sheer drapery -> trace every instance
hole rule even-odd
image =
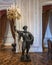
[[[49,24],[51,35],[52,33],[52,12],[49,12]]]

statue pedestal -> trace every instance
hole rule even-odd
[[[31,55],[22,55],[20,60],[23,62],[30,62],[31,61],[30,56]]]

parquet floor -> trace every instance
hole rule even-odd
[[[52,60],[48,59],[47,53],[30,53],[31,61],[32,62],[21,62],[20,59],[21,53],[16,53],[12,52],[10,48],[5,48],[1,49],[0,47],[0,65],[52,65]]]

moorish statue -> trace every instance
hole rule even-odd
[[[21,36],[23,40],[22,45],[22,50],[21,61],[31,61],[29,53],[30,46],[33,44],[34,39],[33,35],[29,32],[27,30],[27,26],[24,26],[23,29],[25,31],[20,31],[15,29],[15,30],[18,34],[19,35],[18,40],[22,39],[21,38]],[[26,51],[26,52],[25,53],[25,51]]]

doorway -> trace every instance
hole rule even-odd
[[[42,19],[42,43],[43,51],[47,50],[48,46],[47,40],[50,38],[50,40],[52,36],[51,35],[51,29],[52,31],[50,23],[51,24],[52,24],[49,19],[50,19],[51,15],[52,5],[46,5],[41,8],[43,8]]]

